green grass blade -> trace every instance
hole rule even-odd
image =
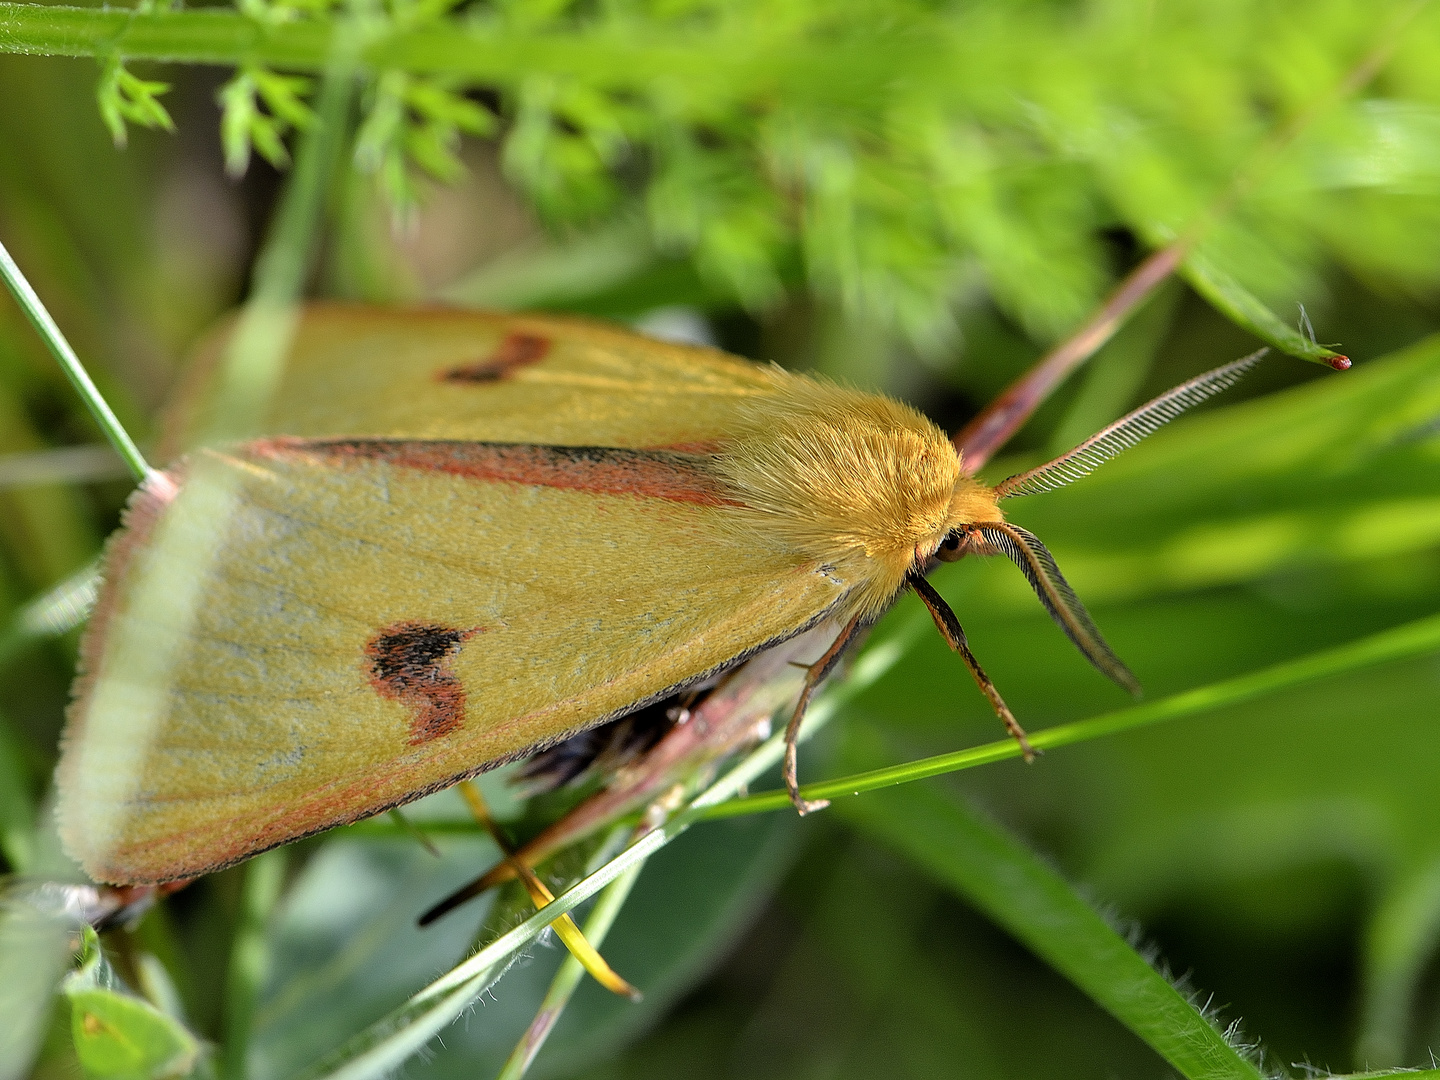
[[[334,49],[319,92],[318,122],[309,129],[297,151],[295,167],[256,262],[250,295],[228,344],[216,398],[220,409],[208,418],[202,442],[226,442],[258,431],[283,372],[283,364],[298,316],[297,302],[302,292],[315,249],[325,196],[342,164],[349,142],[347,121],[353,99],[360,44],[359,30],[346,22],[334,36]]]
[[[231,951],[225,992],[226,1037],[220,1065],[222,1075],[229,1080],[244,1080],[248,1073],[247,1054],[256,1001],[267,977],[269,966],[264,927],[281,894],[288,850],[280,848],[265,853],[249,862],[245,869],[239,924]]]
[[[387,1075],[423,1047],[436,1034],[461,1014],[500,974],[511,957],[553,922],[640,865],[686,830],[703,815],[705,808],[730,798],[778,762],[783,749],[783,735],[776,735],[757,748],[696,798],[685,811],[640,838],[629,847],[541,909],[417,993],[400,1006],[297,1075],[293,1080],[369,1080]],[[826,711],[817,707],[815,714],[822,722]]]
[[[1189,690],[1160,700],[1032,733],[1029,740],[1037,750],[1049,750],[1162,722],[1188,717],[1354,670],[1440,650],[1440,616],[1431,616],[1339,646],[1242,676]],[[805,798],[836,799],[1020,756],[1021,751],[1015,740],[1005,739],[971,748],[801,787]],[[777,789],[711,806],[704,814],[710,819],[790,807],[789,795]]]
[[[0,636],[0,665],[5,663],[30,642],[43,637],[56,637],[73,629],[87,619],[98,594],[99,564],[93,562],[23,606],[16,614],[9,627]]]
[[[1386,892],[1367,927],[1363,950],[1365,992],[1355,1059],[1381,1065],[1397,1064],[1404,1060],[1409,1038],[1416,992],[1440,938],[1440,861],[1433,861],[1411,873]]]
[[[105,435],[137,480],[143,480],[151,470],[140,451],[93,382],[51,315],[4,245],[0,243],[0,274],[29,320],[48,347]]]
[[[1181,273],[1188,283],[1220,312],[1264,341],[1291,356],[1342,370],[1350,368],[1349,358],[1317,343],[1283,321],[1257,297],[1198,248],[1191,252],[1181,267]]]
[[[1059,875],[1014,838],[931,786],[907,788],[844,804],[843,814],[863,829],[904,854],[997,922],[1139,1036],[1188,1080],[1261,1080],[1261,1070],[1228,1042],[1204,1016]]]

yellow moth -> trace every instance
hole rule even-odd
[[[1136,687],[1036,537],[1004,520],[1000,500],[1065,484],[1244,374],[1257,354],[1172,390],[1059,459],[990,488],[972,475],[946,435],[920,413],[895,401],[700,348],[670,345],[583,320],[317,305],[304,311],[261,437],[221,448],[192,446],[208,421],[216,364],[200,362],[169,429],[174,464],[138,491],[107,554],[106,583],[88,632],[58,771],[60,835],[95,880],[128,884],[180,880],[227,866],[273,846],[394,807],[654,702],[829,619],[845,629],[810,673],[793,713],[787,781],[798,806],[793,743],[805,702],[856,632],[912,587],[1015,737],[1025,736],[970,652],[957,619],[923,577],[935,560],[1001,552],[1018,564],[1051,614],[1091,662],[1126,688]]]

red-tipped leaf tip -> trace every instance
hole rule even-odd
[[[1350,358],[1343,355],[1336,355],[1328,360],[1329,365],[1336,371],[1344,371],[1349,369],[1352,365]]]

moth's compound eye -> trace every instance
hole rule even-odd
[[[950,562],[957,561],[963,555],[961,534],[957,530],[946,535],[935,552],[935,557],[941,561]]]

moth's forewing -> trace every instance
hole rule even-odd
[[[260,434],[446,439],[621,447],[673,446],[711,442],[732,425],[736,406],[746,397],[777,391],[775,371],[705,348],[666,344],[602,324],[572,318],[498,315],[440,308],[397,309],[323,304],[304,308]],[[203,344],[165,428],[163,460],[193,446],[215,407],[216,375],[230,332],[224,327]]]
[[[590,726],[815,622],[845,591],[834,575],[736,535],[719,520],[727,509],[691,471],[616,472],[575,453],[534,473],[538,484],[488,478],[495,454],[471,447],[469,466],[457,466],[432,444],[397,444],[384,448],[274,441],[191,455],[174,499],[142,493],[111,556],[111,580],[85,646],[87,673],[71,715],[60,771],[62,836],[92,877],[115,882],[162,881],[213,870],[269,847],[395,805]]]

